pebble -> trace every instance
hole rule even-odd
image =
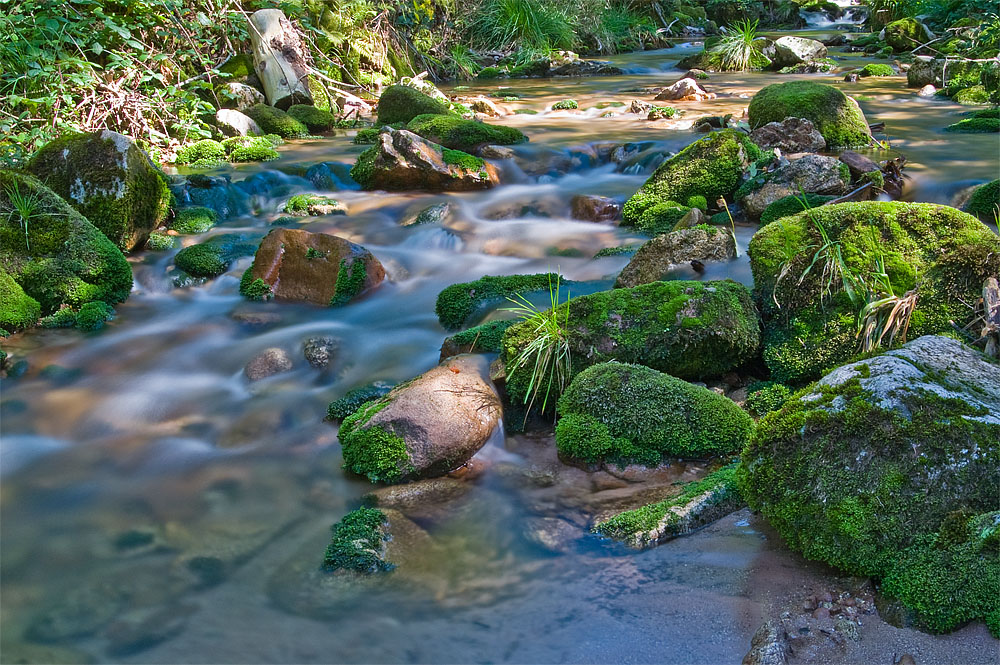
[[[257,355],[245,366],[245,374],[250,381],[257,381],[292,369],[293,363],[285,350],[277,347],[270,347]]]

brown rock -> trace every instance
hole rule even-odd
[[[257,381],[292,369],[293,364],[288,354],[282,348],[273,347],[264,350],[253,358],[245,367],[245,374],[250,381]]]
[[[785,631],[780,622],[769,620],[762,625],[753,636],[751,642],[751,648],[743,659],[742,665],[786,665],[788,646]]]
[[[780,122],[772,122],[756,129],[751,134],[751,140],[763,149],[779,148],[783,153],[814,152],[821,150],[826,147],[826,142],[822,135],[808,119],[789,117]]]
[[[571,215],[573,219],[595,222],[609,222],[618,219],[621,213],[621,205],[613,199],[607,197],[592,195],[577,195],[571,199]]]
[[[500,117],[506,115],[506,112],[494,102],[488,98],[484,97],[477,97],[468,101],[467,104],[471,110],[477,113],[481,113],[493,117]]]
[[[880,170],[879,165],[871,159],[856,152],[848,150],[842,152],[839,156],[839,160],[849,167],[853,179],[862,175],[862,174]]]
[[[656,101],[699,101],[716,98],[716,94],[708,92],[701,88],[693,78],[683,78],[659,93],[655,98]]]
[[[661,280],[670,267],[694,260],[726,260],[736,255],[736,250],[732,235],[725,229],[718,229],[713,233],[700,228],[688,228],[660,235],[650,240],[640,248],[620,274],[615,284],[616,288],[636,286]]]
[[[830,612],[828,608],[824,607],[820,607],[812,612],[812,617],[819,620],[830,619]]]
[[[786,196],[803,193],[832,194],[841,194],[847,192],[847,186],[840,162],[836,158],[813,154],[809,154],[793,161],[770,174],[763,186],[744,197],[740,202],[747,216],[757,219],[770,204]]]
[[[641,100],[635,99],[630,103],[629,112],[631,113],[643,115],[647,114],[652,107],[651,103]]]
[[[422,138],[406,129],[380,133],[370,179],[364,184],[366,189],[380,189],[394,191],[406,190],[465,191],[491,188],[499,183],[498,173],[490,163],[482,162],[473,168],[467,168],[458,164],[450,164],[445,161],[442,146]]]
[[[251,267],[252,277],[262,279],[271,287],[274,298],[312,303],[325,306],[344,304],[381,284],[385,277],[384,266],[366,249],[337,236],[294,229],[279,228],[271,231],[260,244]],[[350,284],[337,285],[342,277],[351,280]],[[361,279],[356,281],[359,270],[363,271]]]

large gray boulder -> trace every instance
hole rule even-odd
[[[802,37],[784,36],[774,41],[775,53],[775,58],[772,65],[777,68],[812,62],[827,56],[827,48],[819,41]]]
[[[339,435],[342,444],[345,468],[375,481],[391,483],[443,475],[465,464],[486,443],[497,427],[502,416],[502,406],[495,388],[489,378],[489,362],[481,355],[460,355],[445,360],[438,366],[410,381],[398,386],[383,398],[368,403],[343,421]]]
[[[793,161],[770,174],[762,186],[741,199],[741,203],[747,215],[753,218],[759,218],[768,205],[789,195],[812,194],[826,194],[833,195],[845,193],[850,183],[850,172],[847,166],[834,157],[811,154]]]
[[[687,228],[659,235],[645,243],[636,253],[620,274],[615,284],[617,288],[635,286],[661,280],[672,266],[687,263],[693,260],[703,261],[721,261],[734,257],[736,253],[735,242],[731,233],[726,228]]]
[[[221,109],[216,112],[216,124],[222,133],[229,137],[238,136],[262,136],[264,133],[258,124],[251,118],[238,110],[228,109]]]

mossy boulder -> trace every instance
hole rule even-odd
[[[952,96],[952,100],[963,105],[977,105],[988,104],[990,101],[990,94],[983,85],[975,85],[956,91]]]
[[[37,302],[41,316],[51,314],[65,305],[76,309],[91,301],[101,301],[112,305],[127,299],[132,286],[131,269],[120,249],[69,204],[34,177],[0,169],[0,209],[7,213],[0,215],[0,271],[15,282],[26,296]],[[4,317],[27,323],[34,315],[35,307],[8,284],[6,289],[13,294],[13,300],[3,299]],[[35,202],[26,228],[11,202],[12,195],[31,199]]]
[[[934,39],[934,35],[925,25],[915,18],[906,17],[892,22],[886,25],[884,29],[883,40],[897,53],[901,53],[913,51],[918,47]]]
[[[377,381],[369,384],[351,389],[341,397],[329,404],[326,419],[333,421],[340,421],[356,412],[366,403],[383,397],[392,389],[393,385],[382,381]]]
[[[803,196],[799,194],[792,194],[776,200],[769,204],[760,215],[760,225],[766,225],[783,217],[794,215],[809,209],[823,205],[835,197],[830,195],[810,194]]]
[[[323,110],[311,105],[297,104],[289,107],[287,111],[288,115],[306,126],[309,132],[315,133],[328,131],[336,125],[337,119],[329,110]]]
[[[752,508],[760,512],[794,550],[852,574],[885,578],[887,591],[900,597],[929,629],[939,633],[1000,609],[1000,565],[992,516],[980,525],[972,516],[1000,509],[996,485],[1000,470],[1000,366],[952,338],[925,336],[887,353],[837,369],[761,420],[743,455],[738,477],[741,491]],[[993,537],[991,548],[979,540]],[[971,525],[986,527],[976,534]]]
[[[839,277],[824,288],[823,256],[811,270],[816,255],[826,243],[823,232],[851,272],[873,285],[874,268],[881,262],[895,295],[901,297],[913,290],[918,297],[908,327],[911,336],[952,331],[951,320],[963,326],[974,316],[966,303],[975,302],[987,277],[1000,271],[1000,238],[975,217],[946,206],[895,202],[863,202],[826,205],[765,226],[752,238],[748,249],[757,297],[764,320],[764,358],[775,380],[794,383],[817,378],[826,370],[851,359],[859,350],[857,319],[865,301],[862,288],[853,293],[843,288]]]
[[[274,134],[282,138],[301,138],[310,134],[307,126],[284,111],[265,104],[257,104],[243,111],[246,115],[256,122],[265,134]]]
[[[965,206],[965,211],[984,221],[996,222],[1000,214],[1000,180],[994,180],[978,187],[972,194]]]
[[[688,200],[691,196],[701,196],[712,203],[721,197],[730,197],[740,186],[744,171],[761,156],[761,150],[744,134],[731,129],[714,132],[684,148],[681,152],[659,166],[637,193],[626,202],[622,212],[623,224],[633,226],[639,224],[643,213],[655,205]]]
[[[509,145],[525,142],[529,139],[517,128],[492,125],[474,120],[468,120],[455,115],[425,114],[414,117],[406,126],[407,130],[445,147],[470,153],[474,153],[484,145]]]
[[[488,363],[482,356],[464,355],[450,358],[431,370],[395,388],[384,397],[366,404],[343,421],[338,435],[343,447],[344,468],[367,477],[373,482],[393,483],[442,475],[462,466],[484,445],[499,424],[502,412],[499,398],[488,376]]]
[[[379,99],[377,111],[377,120],[380,125],[393,125],[397,123],[407,123],[417,116],[425,114],[450,114],[448,103],[435,99],[414,88],[403,85],[393,85],[386,88],[382,93]]]
[[[407,130],[382,131],[377,138],[377,143],[360,155],[350,173],[351,177],[365,190],[381,189],[392,191],[409,190],[464,191],[490,188],[499,183],[498,171],[494,166],[477,157],[460,150],[450,149],[422,138]]]
[[[40,317],[41,310],[40,305],[35,299],[27,295],[16,281],[4,271],[0,270],[0,328],[9,331],[17,331],[32,327]]]
[[[204,168],[213,167],[226,162],[226,149],[220,142],[210,139],[204,139],[185,146],[177,151],[175,163],[179,165],[187,165]]]
[[[195,207],[182,208],[176,212],[174,220],[170,223],[170,228],[180,234],[188,235],[204,233],[214,227],[218,220],[218,216],[216,212],[209,208],[201,206],[193,206]]]
[[[526,275],[485,276],[472,282],[452,284],[441,291],[437,297],[435,310],[441,325],[447,329],[459,329],[478,310],[519,294],[525,295],[554,288],[560,278],[555,272]]]
[[[1000,132],[1000,119],[996,118],[980,117],[981,118],[974,117],[964,119],[956,123],[949,125],[944,128],[945,132],[968,133],[996,133]]]
[[[129,137],[105,129],[101,132],[65,136],[50,142],[37,152],[26,168],[85,217],[121,249],[129,250],[143,245],[151,232],[166,219],[171,200],[167,178],[142,150]]]
[[[215,236],[204,242],[186,247],[177,253],[174,258],[175,265],[189,275],[200,278],[211,278],[222,274],[228,270],[234,260],[241,257],[253,255],[257,247],[256,243],[252,242],[242,235],[236,234],[224,234]]]
[[[516,323],[516,319],[496,320],[486,322],[450,336],[445,339],[441,347],[440,356],[442,360],[446,358],[464,353],[500,353],[503,335],[507,328]]]
[[[655,282],[631,288],[616,289],[573,298],[559,307],[568,307],[566,328],[574,375],[593,365],[611,360],[642,365],[685,379],[694,380],[721,375],[754,357],[760,345],[759,320],[748,290],[743,285],[729,280],[700,282],[676,280]],[[534,337],[535,328],[531,322],[523,322],[509,328],[504,335],[501,356],[509,369]],[[531,372],[515,371],[506,377],[506,390],[513,402],[525,402]]]
[[[388,519],[383,512],[374,508],[362,507],[352,511],[331,527],[331,541],[324,553],[322,568],[327,571],[349,570],[361,573],[371,573],[391,570],[394,566],[386,559],[386,542],[390,539]]]
[[[895,72],[892,67],[893,66],[883,63],[868,63],[859,71],[859,76],[863,78],[870,77],[885,77],[894,76]]]
[[[114,310],[112,306],[100,301],[93,301],[84,304],[76,311],[70,307],[63,307],[52,314],[40,319],[37,324],[40,328],[75,328],[85,331],[94,331],[102,329],[106,322],[114,318]]]
[[[794,81],[766,86],[753,97],[748,108],[749,124],[753,130],[772,122],[780,122],[789,117],[797,117],[809,119],[823,136],[829,149],[866,146],[870,143],[871,133],[866,119],[857,102],[833,86],[810,81]]]
[[[316,216],[329,215],[347,215],[347,207],[335,198],[312,194],[299,194],[289,198],[284,207],[284,212],[297,216],[306,215]]]
[[[702,458],[739,452],[747,442],[753,426],[753,420],[732,401],[709,390],[647,367],[608,361],[592,366],[579,373],[558,400],[557,409],[556,445],[561,456],[587,463],[613,462],[622,466],[635,463],[654,467],[669,458]]]
[[[222,144],[226,151],[227,159],[232,162],[236,163],[272,161],[279,158],[278,152],[274,149],[276,145],[282,144],[283,140],[275,134],[270,134],[265,136],[245,136],[233,137],[223,140]]]
[[[263,240],[257,250],[254,261],[241,278],[240,293],[253,300],[271,297],[326,306],[338,306],[347,304],[379,286],[385,278],[384,266],[366,249],[337,236],[294,229],[279,228],[271,231]]]

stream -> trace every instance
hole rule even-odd
[[[333,525],[373,487],[342,471],[336,425],[322,421],[328,403],[352,388],[378,380],[399,383],[435,366],[445,336],[433,309],[442,288],[486,275],[557,271],[582,285],[572,295],[609,288],[629,257],[589,258],[602,248],[643,242],[630,229],[569,219],[569,201],[576,193],[628,198],[664,158],[700,137],[691,124],[701,115],[741,114],[754,92],[769,83],[800,78],[834,83],[857,99],[871,123],[884,122],[891,149],[871,157],[906,156],[904,200],[948,203],[961,189],[997,177],[998,136],[941,133],[967,109],[946,100],[920,98],[898,77],[842,83],[843,72],[871,59],[831,47],[840,69],[831,75],[714,74],[703,84],[720,98],[676,104],[685,114],[655,122],[624,113],[630,100],[651,98],[630,89],[667,84],[680,77],[674,63],[701,47],[687,42],[672,48],[613,56],[624,76],[474,82],[445,94],[490,94],[507,85],[522,97],[502,106],[536,111],[493,120],[525,131],[531,142],[513,148],[518,158],[501,164],[503,185],[491,191],[448,194],[337,192],[350,214],[300,219],[297,228],[336,234],[369,248],[387,268],[388,281],[361,301],[339,309],[241,299],[236,290],[248,256],[220,278],[186,289],[172,286],[173,251],[133,253],[135,288],[107,328],[96,333],[38,329],[19,336],[4,347],[30,363],[24,376],[4,380],[2,399],[0,641],[6,663],[23,652],[28,662],[330,662],[739,662],[775,596],[832,573],[789,553],[767,526],[743,510],[691,536],[639,553],[588,533],[589,520],[623,484],[560,466],[547,436],[499,434],[477,456],[460,498],[410,517],[435,544],[375,584],[334,594],[311,583]],[[361,150],[344,130],[335,136],[287,143],[278,161],[208,171],[252,183],[245,198],[248,213],[226,219],[205,235],[182,237],[185,246],[223,232],[263,238],[289,195],[317,190],[303,173],[322,161],[350,166]],[[734,279],[752,286],[745,250],[754,228],[736,226],[740,258],[707,266],[703,275],[678,267],[675,278]],[[268,347],[285,347],[295,362],[293,370],[250,384],[242,373],[247,361]],[[333,336],[340,345],[330,366],[319,371],[303,360],[302,343],[311,336]],[[444,225],[399,226],[399,220],[441,200],[454,203],[456,212]],[[599,147],[611,143],[635,144],[622,164],[602,162]],[[694,478],[704,467],[694,462],[671,466],[665,485]],[[957,649],[969,645],[981,626],[936,639]],[[548,111],[554,101],[576,99],[581,111]],[[557,547],[546,547],[537,532],[557,528]],[[814,25],[796,34],[815,38],[832,33]],[[970,647],[969,658],[991,659]]]

